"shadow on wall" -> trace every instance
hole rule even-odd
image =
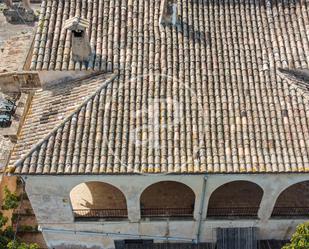
[[[127,208],[126,204],[126,200],[124,194],[120,190],[113,186],[109,184],[101,182],[87,182],[78,185],[72,189],[71,194],[70,192],[71,201],[73,209],[125,209]]]

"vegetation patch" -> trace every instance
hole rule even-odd
[[[19,239],[15,236],[16,234],[12,226],[6,226],[9,219],[0,212],[0,248],[3,249],[39,249],[39,247],[36,243],[27,244],[19,241]],[[5,196],[3,201],[2,210],[12,210],[16,209],[19,205],[20,199],[16,194],[17,193],[12,193],[6,186],[4,189]],[[21,227],[17,229],[23,231],[35,232],[38,230],[37,227],[27,226],[21,226]],[[16,222],[18,219],[18,214],[13,214],[11,219],[12,223]]]
[[[306,223],[298,225],[296,229],[296,231],[293,235],[291,239],[291,242],[282,248],[283,249],[308,249],[309,247],[309,222],[306,222]]]

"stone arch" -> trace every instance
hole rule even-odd
[[[247,218],[257,218],[258,214],[259,207],[263,196],[263,189],[257,184],[249,181],[241,180],[229,182],[220,186],[212,192],[209,201],[208,206],[207,217],[210,218],[234,219]]]
[[[276,218],[309,218],[309,180],[293,184],[282,191],[278,197],[275,204],[271,217]]]
[[[160,181],[149,186],[143,191],[140,197],[141,213],[141,217],[169,217],[180,218],[189,217],[193,217],[193,214],[195,202],[195,195],[192,189],[188,186],[180,182],[174,181]]]
[[[112,185],[107,183],[96,181],[87,182],[81,183],[73,188],[70,193],[70,199],[75,219],[99,219],[122,218],[127,218],[127,207],[125,195],[119,189]]]

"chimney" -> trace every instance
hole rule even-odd
[[[31,8],[30,4],[30,0],[22,0],[24,8],[28,10],[32,9]]]
[[[176,25],[177,23],[177,0],[161,0],[161,10],[160,21],[159,21],[161,25]]]
[[[4,2],[8,8],[12,8],[13,7],[13,3],[12,0],[4,0]]]
[[[81,62],[85,61],[89,61],[91,54],[91,49],[89,40],[88,35],[86,31],[87,28],[89,28],[89,23],[87,20],[80,17],[74,17],[65,21],[63,28],[67,29],[72,31],[72,57],[74,61],[78,61]]]

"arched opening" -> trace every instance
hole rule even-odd
[[[101,182],[85,182],[87,183],[82,183],[73,188],[70,193],[70,197],[74,216],[76,220],[87,220],[110,219],[114,219],[127,218],[127,209],[126,200],[124,194],[117,188],[109,184]]]
[[[154,184],[146,188],[142,194],[140,199],[141,211],[141,215],[143,218],[160,217],[180,218],[189,217],[193,217],[194,205],[195,199],[195,195],[191,188],[182,183],[171,181],[163,181]]]
[[[309,218],[309,181],[305,181],[293,185],[284,190],[279,196],[277,200],[274,208],[272,213],[272,217],[277,218]]]
[[[261,187],[254,183],[246,181],[234,181],[225,184],[219,187],[212,193],[209,201],[208,208],[207,217],[212,218],[232,219],[251,218],[257,218],[260,203],[263,195],[263,191]]]

